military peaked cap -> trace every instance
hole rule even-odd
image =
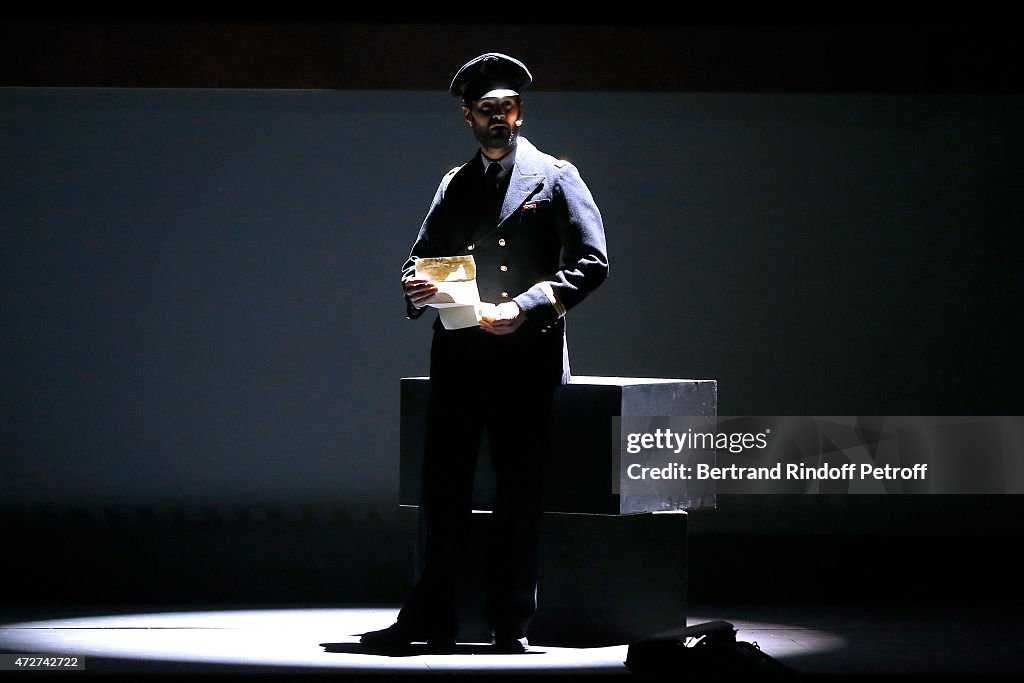
[[[521,61],[500,53],[486,53],[473,59],[460,68],[453,79],[450,88],[450,93],[456,97],[460,97],[467,102],[486,97],[500,97],[518,95],[532,83],[532,77],[528,69]]]

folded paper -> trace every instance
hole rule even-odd
[[[482,315],[493,309],[494,305],[480,301],[479,292],[476,281],[476,265],[472,255],[416,259],[415,277],[431,281],[439,291],[423,303],[437,309],[445,329],[460,329],[478,325]]]

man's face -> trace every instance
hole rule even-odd
[[[474,135],[484,149],[499,150],[507,149],[513,144],[522,120],[522,103],[517,96],[485,98],[473,101],[467,106],[463,107],[464,116],[472,127]]]

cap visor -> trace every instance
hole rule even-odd
[[[495,98],[514,96],[520,95],[517,91],[509,89],[493,89],[478,96],[476,99]]]

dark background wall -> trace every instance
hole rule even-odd
[[[574,370],[580,374],[714,378],[720,382],[720,414],[865,415],[1016,415],[1019,232],[1023,100],[1005,77],[1006,29],[993,26],[641,26],[509,26],[500,46],[463,26],[330,23],[65,23],[8,25],[0,103],[0,211],[3,239],[3,421],[0,500],[7,529],[23,546],[14,567],[54,600],[394,601],[404,590],[411,533],[408,516],[396,510],[398,377],[426,373],[429,325],[403,320],[396,276],[440,175],[472,154],[473,144],[444,88],[453,69],[477,53],[497,48],[522,57],[535,72],[539,88],[527,98],[526,134],[544,149],[577,163],[602,207],[608,232],[613,277],[569,321]],[[735,496],[691,517],[693,598],[921,599],[950,582],[977,576],[979,556],[999,561],[1021,533],[1019,496]],[[999,600],[1012,578],[998,571],[960,596]],[[68,545],[29,553],[41,531],[62,533]],[[77,564],[76,582],[61,582],[68,560]]]

